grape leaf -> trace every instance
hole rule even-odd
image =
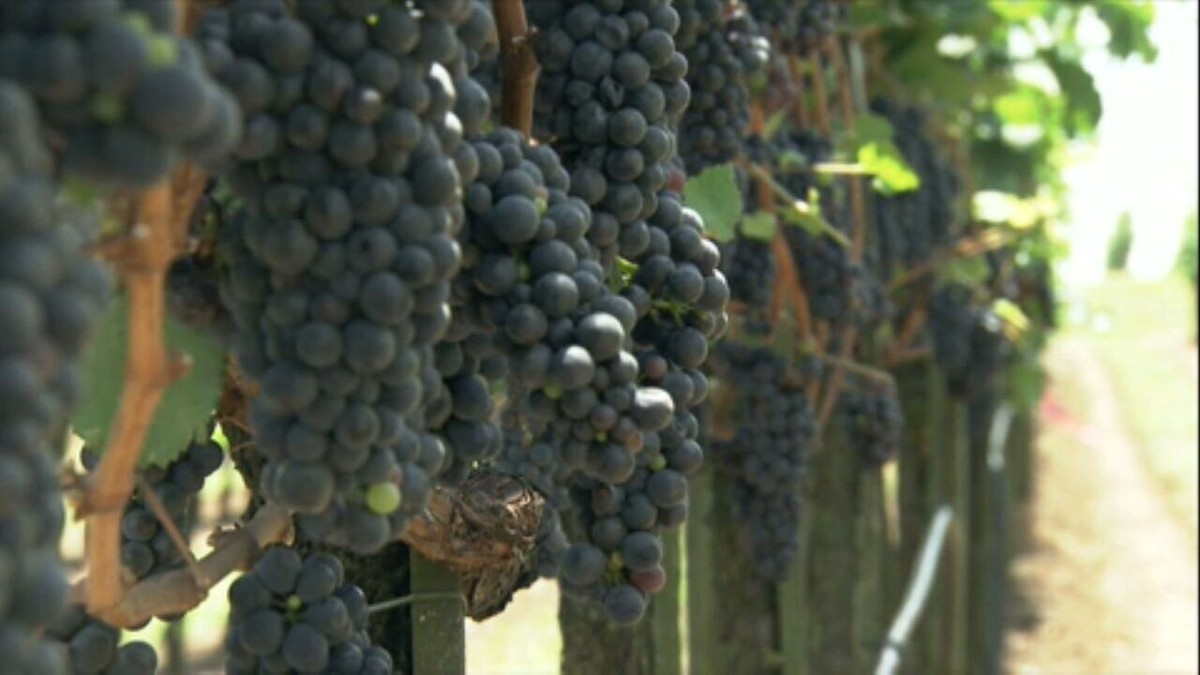
[[[191,368],[167,389],[158,407],[141,452],[140,462],[142,466],[155,465],[164,466],[181,454],[190,440],[204,438],[207,423],[219,397],[224,365],[224,350],[208,335],[188,328],[168,319],[165,326],[167,346],[190,355]],[[83,395],[73,420],[73,429],[91,448],[102,449],[117,411],[125,378],[125,365],[128,348],[128,301],[122,296],[109,309],[84,360]]]
[[[704,219],[706,232],[711,237],[719,242],[729,241],[734,235],[734,227],[743,210],[742,198],[736,182],[732,166],[728,163],[708,168],[687,180],[684,190],[684,201],[686,206],[696,211]]]
[[[751,214],[747,214],[742,218],[740,230],[743,235],[750,239],[769,243],[775,235],[777,222],[774,215],[766,212],[756,212]]]
[[[908,164],[893,141],[893,128],[888,120],[879,115],[867,114],[856,119],[851,135],[855,148],[857,163],[868,173],[874,176],[874,188],[884,194],[894,194],[914,190],[920,187],[920,178]]]

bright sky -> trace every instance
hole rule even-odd
[[[1197,0],[1156,0],[1156,19],[1151,29],[1151,38],[1160,50],[1157,61],[1148,65],[1136,59],[1124,63],[1094,52],[1084,62],[1095,77],[1105,110],[1097,130],[1097,143],[1064,173],[1069,189],[1070,221],[1064,233],[1070,238],[1071,256],[1060,269],[1067,283],[1087,284],[1103,277],[1108,240],[1122,211],[1130,210],[1134,232],[1134,245],[1128,265],[1131,274],[1141,278],[1159,278],[1170,270],[1179,245],[1186,216],[1198,207],[1198,125],[1200,121],[1197,59],[1200,24]]]

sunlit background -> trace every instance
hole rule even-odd
[[[1130,276],[1145,280],[1162,278],[1171,270],[1181,242],[1187,216],[1196,211],[1198,198],[1198,66],[1198,2],[1166,0],[1155,3],[1156,17],[1150,29],[1151,39],[1160,51],[1157,61],[1149,65],[1135,57],[1121,62],[1097,48],[1085,57],[1085,67],[1094,74],[1104,110],[1093,141],[1078,148],[1064,175],[1070,191],[1064,232],[1070,244],[1070,254],[1058,269],[1064,282],[1076,287],[1101,281],[1105,274],[1108,243],[1122,213],[1129,212],[1135,237],[1127,268]],[[1099,48],[1108,41],[1107,31],[1097,19],[1083,24],[1089,30],[1080,40]]]

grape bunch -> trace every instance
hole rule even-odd
[[[799,546],[799,529],[803,506],[801,483],[805,474],[805,456],[816,434],[815,415],[805,390],[811,374],[791,368],[769,349],[729,343],[720,346],[714,368],[736,393],[733,415],[734,435],[730,441],[712,441],[710,448],[717,468],[731,477],[739,515],[748,525],[746,532],[758,574],[765,580],[780,581],[786,578],[791,562]]]
[[[83,253],[97,222],[93,215],[65,202],[52,177],[52,157],[43,144],[40,116],[34,97],[5,75],[0,76],[0,326],[0,512],[0,641],[7,665],[21,672],[60,672],[54,667],[41,665],[50,656],[47,645],[38,639],[38,628],[54,618],[66,603],[68,589],[58,549],[64,516],[57,466],[58,451],[65,436],[70,413],[81,393],[81,355],[107,302],[111,282],[104,268]],[[7,26],[15,7],[6,3],[0,24]]]
[[[230,617],[225,643],[226,673],[250,675],[263,672],[328,673],[332,675],[388,675],[394,671],[392,657],[385,649],[371,644],[366,632],[368,611],[367,601],[361,589],[345,582],[343,565],[337,557],[326,553],[313,553],[302,559],[295,550],[274,546],[266,552],[249,572],[235,580],[229,589]]]
[[[719,270],[719,249],[704,237],[703,223],[666,185],[675,168],[675,127],[688,104],[691,92],[684,79],[688,60],[676,47],[673,37],[681,25],[679,14],[664,0],[643,0],[625,4],[609,2],[540,3],[530,6],[530,17],[541,33],[536,53],[543,72],[535,96],[535,134],[551,143],[571,170],[571,192],[593,207],[592,226],[588,234],[631,313],[622,308],[621,322],[631,340],[641,383],[657,393],[644,397],[655,417],[656,434],[627,434],[637,455],[631,464],[628,452],[610,442],[587,457],[592,469],[571,488],[573,502],[590,503],[592,493],[607,486],[642,492],[641,480],[667,486],[661,500],[672,513],[668,523],[686,516],[686,479],[672,461],[699,462],[694,409],[707,395],[707,381],[699,369],[708,355],[708,342],[724,332],[729,288]],[[636,621],[644,607],[644,590],[620,580],[620,568],[607,575],[586,574],[574,584],[565,576],[566,587],[603,600],[612,618],[623,623]],[[607,534],[587,525],[584,539],[566,552],[585,551],[593,563],[620,531],[615,528]],[[634,400],[635,424],[643,406]]]
[[[203,56],[222,83],[238,96],[246,129],[222,178],[242,204],[242,212],[223,228],[219,250],[228,271],[221,291],[237,325],[236,354],[243,372],[260,387],[249,413],[259,450],[268,460],[260,485],[266,498],[295,512],[301,535],[364,553],[375,552],[398,535],[427,502],[432,479],[449,463],[443,441],[427,431],[426,410],[438,397],[442,380],[435,367],[434,348],[450,324],[450,282],[462,259],[456,236],[463,223],[461,170],[477,161],[464,145],[451,72],[467,54],[457,32],[471,14],[470,2],[304,1],[290,15],[287,3],[270,0],[238,0],[208,13],[196,32]]]
[[[173,522],[185,532],[184,525],[206,478],[219,468],[224,460],[224,451],[214,440],[192,441],[183,453],[165,467],[151,466],[140,470],[141,477],[159,499]],[[179,566],[183,563],[183,556],[157,518],[146,504],[144,495],[135,492],[125,510],[121,525],[122,544],[121,559],[125,568],[134,579],[141,579],[156,573]],[[89,447],[85,447],[81,453],[81,461],[86,471],[94,471],[101,456]]]
[[[154,649],[146,642],[136,641],[119,644],[121,631],[87,614],[82,605],[71,604],[47,628],[47,637],[64,645],[66,667],[65,672],[81,675],[99,674],[106,675],[155,675],[158,665],[158,657]],[[54,671],[22,671],[43,673]]]
[[[769,307],[776,271],[770,243],[744,236],[739,232],[731,241],[722,246],[722,270],[728,281],[731,299],[743,304],[748,310],[764,310]]]
[[[667,184],[669,159],[675,154],[675,139],[671,129],[689,103],[690,90],[684,79],[688,61],[675,47],[673,36],[679,25],[679,16],[666,0],[643,0],[627,4],[591,0],[573,3],[553,2],[531,3],[528,17],[542,34],[537,42],[537,58],[542,69],[535,95],[534,136],[552,143],[571,172],[572,195],[580,197],[595,209],[589,236],[607,267],[613,265],[618,255],[630,260],[646,251],[651,241],[647,220],[657,211],[658,193]]]
[[[450,388],[474,387],[475,413],[459,409],[458,395],[451,397],[460,432],[445,434],[451,445],[470,444],[476,456],[491,446],[495,433],[478,426],[474,433],[463,426],[473,415],[482,426],[491,415],[485,379],[507,378],[507,438],[503,463],[547,493],[553,502],[563,507],[566,478],[575,471],[586,471],[604,480],[619,481],[628,475],[642,434],[658,430],[672,412],[664,394],[636,388],[637,362],[626,348],[628,331],[632,328],[633,307],[608,289],[606,275],[585,235],[592,222],[592,211],[578,198],[568,197],[569,177],[551,148],[530,146],[513,130],[502,128],[472,143],[479,161],[479,176],[466,190],[467,224],[462,236],[464,266],[453,287],[454,314],[448,339],[438,346],[447,378],[460,378]]]
[[[944,284],[935,289],[930,300],[928,326],[935,360],[941,369],[956,378],[968,368],[971,355],[970,335],[977,318],[977,312],[973,305],[973,290],[963,284]]]
[[[838,23],[845,17],[845,10],[843,3],[833,0],[744,0],[750,12],[762,25],[771,27],[771,32],[777,39],[777,44],[787,51],[803,55],[814,49],[819,49],[823,41],[836,33]]]
[[[241,126],[235,100],[211,80],[192,42],[174,35],[175,3],[168,0],[23,0],[6,3],[0,11],[0,79],[9,79],[27,89],[37,101],[43,122],[41,131],[49,146],[56,149],[62,170],[97,186],[143,188],[157,182],[181,157],[207,165],[221,158],[237,139]]]
[[[673,5],[679,16],[680,25],[676,37],[676,45],[688,61],[687,82],[692,92],[691,101],[684,113],[678,129],[679,152],[689,173],[698,173],[706,167],[733,160],[741,151],[750,116],[749,103],[750,95],[749,80],[763,64],[754,62],[746,63],[741,57],[755,52],[737,49],[736,41],[750,38],[730,30],[723,0],[679,0]]]
[[[904,417],[894,385],[867,381],[860,378],[858,385],[845,388],[840,395],[838,403],[839,411],[843,418],[849,438],[849,444],[857,450],[862,466],[876,468],[898,456],[904,422]]]
[[[879,97],[871,102],[872,112],[882,116],[891,123],[896,146],[905,160],[921,179],[921,185],[915,190],[893,195],[873,194],[873,220],[871,241],[877,253],[880,278],[890,278],[897,267],[912,267],[929,262],[938,251],[949,245],[954,236],[955,205],[960,189],[960,180],[956,170],[929,136],[924,114],[919,108],[902,105]]]

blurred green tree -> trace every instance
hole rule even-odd
[[[1125,270],[1133,242],[1133,236],[1132,219],[1129,211],[1124,211],[1119,218],[1116,227],[1109,241],[1107,263],[1108,270],[1113,272]]]

